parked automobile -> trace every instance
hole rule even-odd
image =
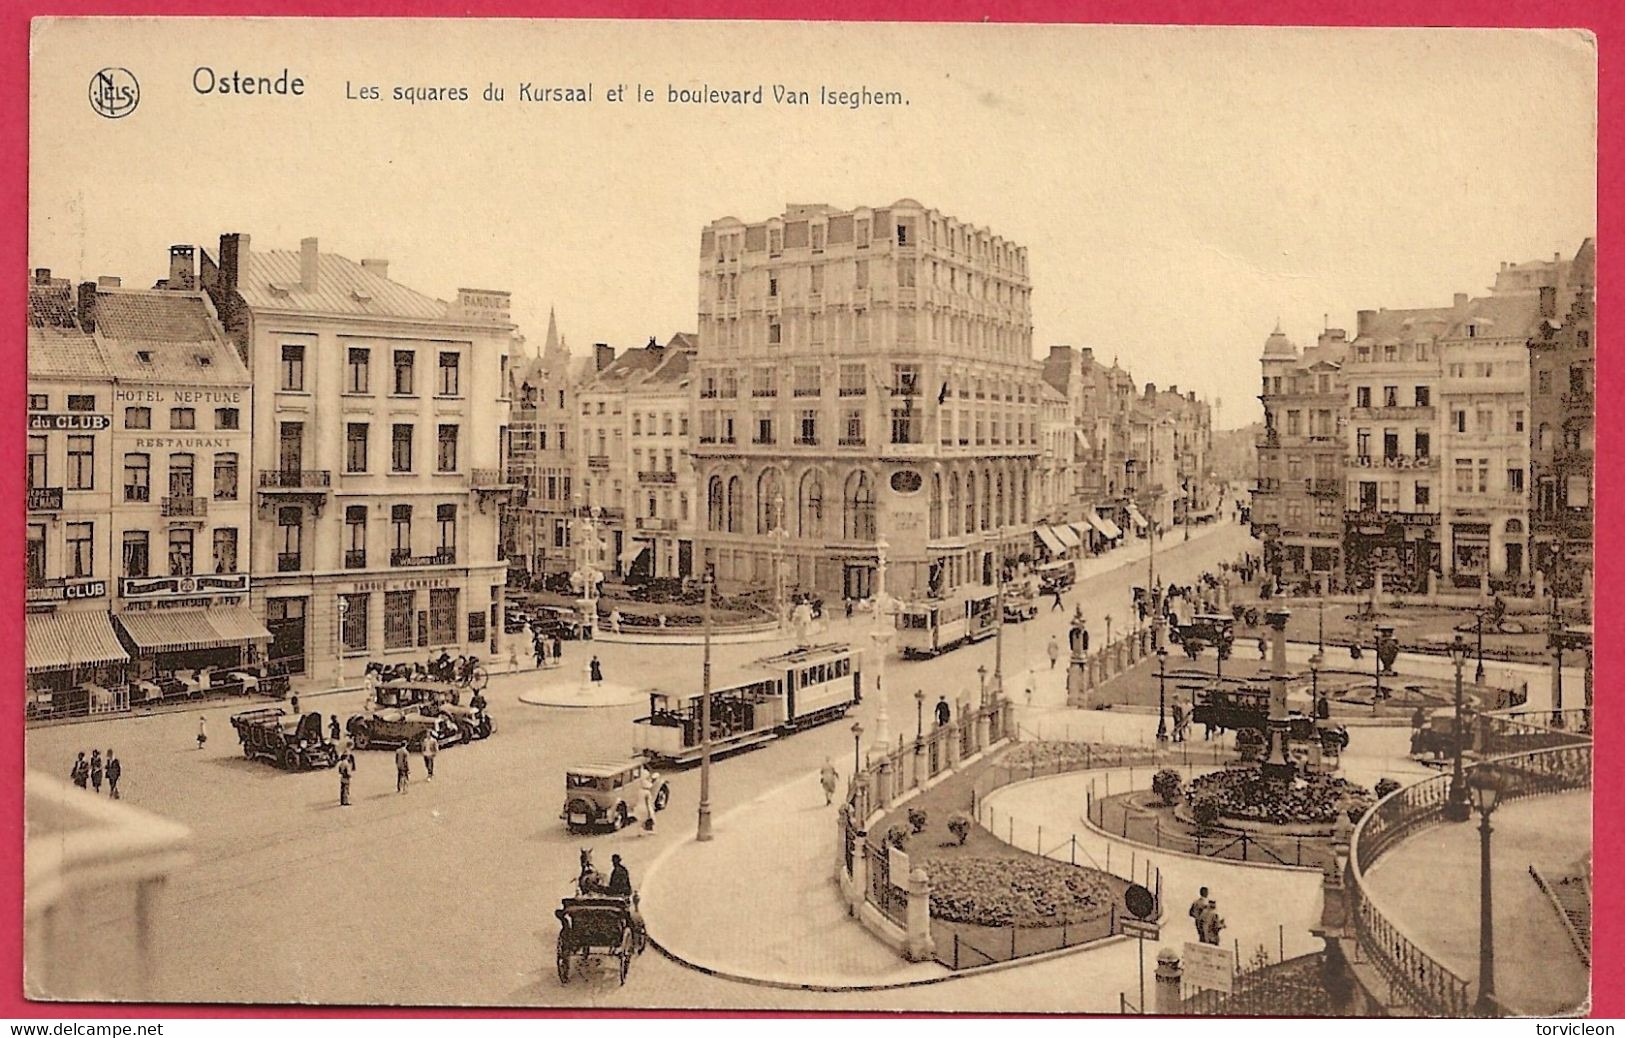
[[[1229,659],[1234,642],[1234,618],[1220,614],[1195,614],[1190,623],[1173,625],[1169,630],[1169,641],[1182,647],[1187,656],[1193,659],[1197,658],[1206,646],[1215,646],[1221,659]]]
[[[468,742],[489,737],[495,728],[482,694],[476,691],[465,706],[461,701],[461,687],[451,683],[415,680],[383,682],[374,686],[373,701],[377,707],[410,710],[429,716],[441,715],[451,719],[458,729],[460,742]]]
[[[641,786],[647,766],[642,760],[619,760],[588,763],[567,768],[565,776],[566,795],[560,817],[572,834],[606,826],[619,830],[632,822],[641,797]],[[662,778],[655,789],[653,803],[655,810],[663,810],[670,798],[669,784]]]
[[[352,716],[345,726],[356,749],[391,748],[403,745],[414,751],[421,750],[425,733],[433,732],[442,747],[461,740],[462,732],[454,719],[440,710],[439,705],[433,702],[418,702],[398,696],[395,685],[381,684],[375,687],[375,694],[361,714]]]
[[[1003,620],[1008,623],[1024,622],[1035,618],[1038,613],[1038,582],[1036,578],[1026,575],[1007,582],[1003,590]]]
[[[338,754],[336,746],[325,738],[322,713],[312,712],[302,716],[289,714],[279,707],[266,707],[232,715],[231,722],[240,739],[245,758],[266,760],[285,770],[303,770],[331,767],[337,764]]]

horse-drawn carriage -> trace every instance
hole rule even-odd
[[[573,960],[577,972],[583,972],[593,957],[617,959],[620,984],[625,983],[633,956],[642,953],[648,940],[633,911],[633,898],[594,894],[564,898],[555,914],[562,926],[557,941],[557,971],[561,983],[568,983]]]
[[[1234,618],[1220,614],[1194,614],[1188,623],[1175,623],[1169,627],[1169,641],[1181,647],[1189,658],[1196,659],[1207,646],[1215,647],[1220,660],[1229,659],[1234,643]]]

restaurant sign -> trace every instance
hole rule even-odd
[[[107,582],[103,580],[76,580],[58,582],[43,586],[31,587],[26,588],[26,601],[30,603],[67,601],[98,598],[107,595]]]
[[[201,575],[137,578],[120,578],[120,597],[127,599],[146,599],[176,596],[244,595],[249,589],[249,576],[245,574],[210,574]]]
[[[111,428],[111,416],[103,414],[83,413],[31,413],[28,417],[28,431],[102,431]]]

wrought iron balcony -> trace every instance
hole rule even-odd
[[[261,491],[270,492],[280,491],[294,493],[327,492],[331,487],[331,470],[319,470],[305,469],[295,470],[279,469],[277,470],[260,470],[258,476],[258,486]]]
[[[284,553],[277,554],[277,569],[278,573],[296,572],[302,569],[302,553]]]
[[[367,562],[367,553],[365,549],[349,549],[344,552],[344,567],[348,569],[365,569]]]
[[[649,471],[639,471],[638,476],[639,481],[645,483],[674,484],[676,480],[676,473],[672,471],[651,470]]]
[[[609,457],[606,455],[590,455],[587,460],[589,468],[600,469],[607,469],[609,466]]]
[[[165,496],[161,501],[161,515],[165,517],[180,518],[202,518],[208,515],[208,499],[203,497],[187,496]]]

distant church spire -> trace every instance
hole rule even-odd
[[[558,332],[554,308],[550,306],[548,327],[543,350],[543,356],[551,356],[561,349],[561,344]]]

